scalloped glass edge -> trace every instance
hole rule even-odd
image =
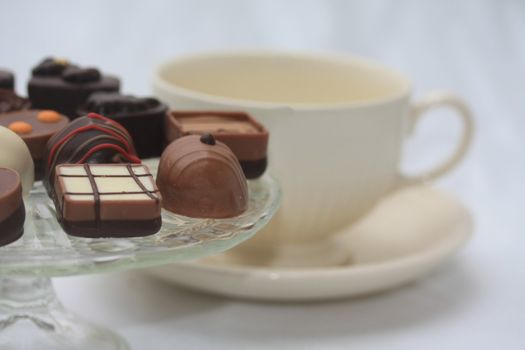
[[[54,206],[48,197],[42,183],[37,183],[25,201],[27,213],[24,236],[16,242],[0,248],[0,275],[62,276],[67,275],[104,272],[152,266],[200,258],[227,250],[248,239],[268,223],[279,207],[281,196],[281,191],[277,181],[271,175],[265,174],[260,179],[248,181],[250,199],[248,209],[239,216],[227,219],[196,219],[182,216],[162,210],[163,225],[160,232],[152,236],[133,238],[105,238],[93,239],[70,236],[63,232],[55,217]],[[143,162],[153,171],[157,168],[155,159]]]

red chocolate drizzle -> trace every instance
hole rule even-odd
[[[52,166],[53,158],[59,147],[76,135],[89,130],[97,130],[115,137],[119,141],[126,146],[126,150],[113,144],[101,144],[92,149],[80,160],[76,163],[82,163],[94,153],[103,149],[110,148],[120,153],[126,159],[133,163],[141,163],[141,160],[133,154],[133,148],[128,140],[124,135],[128,135],[123,127],[110,119],[94,113],[89,113],[86,118],[101,120],[120,130],[124,134],[120,134],[110,129],[94,124],[84,126],[73,130],[69,133],[63,136],[61,140],[55,143],[50,152],[47,160],[48,166]]]
[[[44,160],[46,167],[45,172],[44,183],[47,190],[51,197],[54,193],[53,186],[56,166],[60,164],[81,164],[88,163],[92,164],[129,163],[140,164],[141,161],[136,154],[131,137],[124,127],[112,120],[94,113],[91,113],[86,116],[76,119],[67,126],[52,137],[47,144],[44,156]]]

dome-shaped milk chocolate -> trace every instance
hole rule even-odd
[[[237,216],[244,212],[248,205],[248,192],[246,179],[236,157],[226,145],[220,142],[215,142],[213,136],[190,135],[178,139],[170,144],[163,153],[160,160],[157,178],[157,185],[163,197],[163,204],[164,208],[175,213],[191,217],[204,218],[224,218]]]

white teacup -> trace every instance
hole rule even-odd
[[[246,110],[270,129],[269,158],[269,171],[279,179],[283,189],[283,204],[277,215],[264,230],[237,250],[242,255],[249,256],[251,262],[288,266],[337,264],[347,257],[335,238],[337,233],[354,222],[388,192],[405,185],[433,179],[446,173],[462,159],[469,145],[473,128],[472,118],[467,106],[458,98],[448,93],[435,93],[414,104],[410,103],[411,83],[402,74],[371,61],[353,57],[333,55],[313,55],[278,52],[247,52],[208,53],[176,58],[162,64],[155,70],[153,83],[155,94],[173,108],[183,110]],[[399,172],[399,166],[403,141],[423,112],[438,106],[447,106],[455,109],[463,124],[463,134],[456,149],[447,160],[421,175],[408,177]]]

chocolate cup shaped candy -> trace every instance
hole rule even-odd
[[[17,172],[8,168],[0,168],[0,246],[6,245],[15,241],[23,235],[24,230],[25,212],[25,208],[22,196],[22,188],[20,178]]]
[[[91,95],[86,102],[77,112],[78,115],[84,115],[90,112],[99,113],[120,123],[131,135],[137,154],[142,158],[160,157],[164,147],[164,118],[168,107],[153,98],[141,98],[128,95],[124,95],[114,92],[98,92]]]

